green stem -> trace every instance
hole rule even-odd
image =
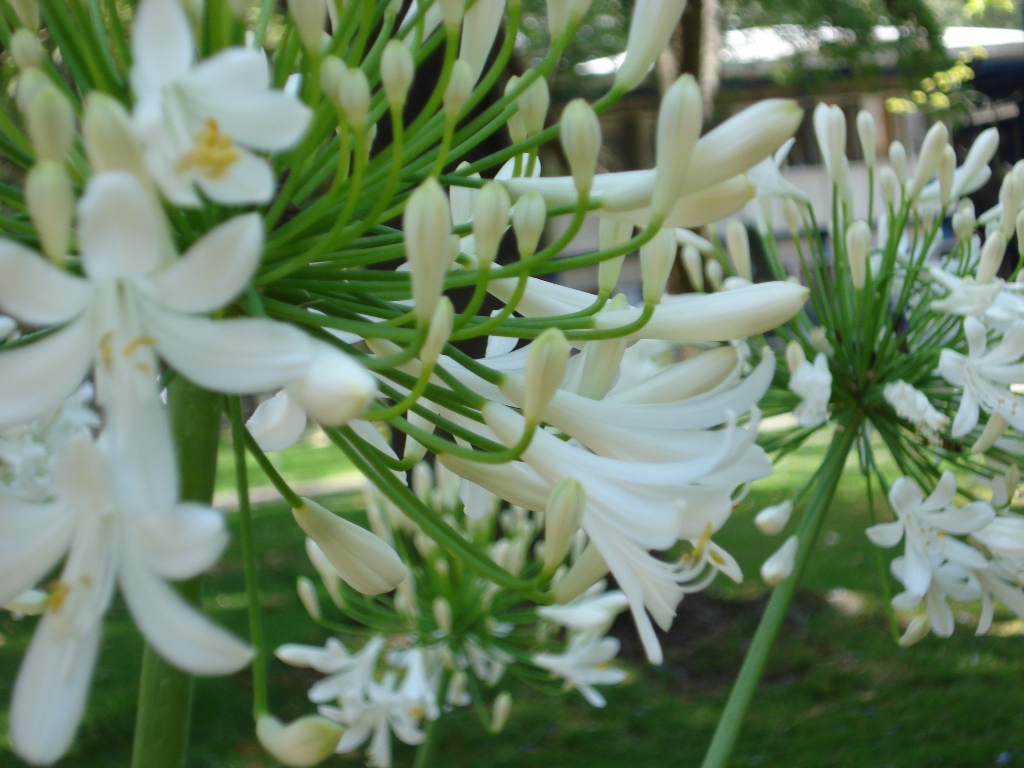
[[[191,676],[167,663],[147,643],[143,656],[131,768],[183,768],[186,759],[193,684]],[[176,376],[168,386],[170,414],[178,455],[181,500],[209,504],[213,496],[221,411],[220,395],[201,389],[181,376]],[[177,585],[183,596],[194,603],[199,603],[200,583],[197,577]]]
[[[814,487],[797,532],[798,546],[793,570],[790,576],[776,586],[767,605],[721,716],[701,768],[725,768],[728,764],[749,705],[760,682],[768,657],[780,630],[811,552],[826,511],[832,501],[844,468],[846,458],[859,433],[861,414],[856,412],[842,424],[842,431],[836,431],[824,460],[812,481]]]

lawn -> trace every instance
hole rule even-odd
[[[1024,764],[1024,709],[1021,705],[1022,624],[999,614],[992,637],[974,638],[971,625],[960,626],[951,640],[927,639],[907,650],[893,643],[874,552],[862,533],[869,520],[862,482],[851,464],[823,530],[821,547],[814,556],[740,740],[733,765],[812,768],[830,766],[914,768]],[[445,716],[439,723],[440,740],[431,765],[451,767],[698,766],[763,605],[765,590],[757,577],[758,566],[784,537],[765,538],[751,524],[752,515],[763,506],[792,496],[824,455],[824,442],[814,442],[784,462],[773,477],[760,483],[716,540],[736,556],[748,575],[743,586],[718,584],[710,592],[685,599],[673,630],[664,640],[667,661],[658,669],[646,665],[627,619],[612,630],[623,640],[622,663],[631,673],[627,682],[607,691],[608,708],[593,710],[575,692],[555,701],[513,686],[513,715],[504,733],[490,737],[469,709]],[[73,750],[59,765],[78,768],[125,766],[129,761],[141,640],[119,602],[110,616],[86,718]],[[271,501],[255,508],[255,530],[265,552],[261,572],[269,643],[324,641],[323,631],[308,620],[294,593],[295,576],[313,573],[302,552],[302,537],[285,506]],[[275,765],[256,745],[251,734],[249,680],[244,673],[229,679],[198,680],[189,768],[252,768]],[[244,636],[246,626],[242,569],[236,542],[205,582],[204,605],[214,618]],[[298,484],[352,472],[330,448],[307,444],[279,458],[282,469]],[[271,663],[271,706],[284,719],[310,711],[304,692],[316,676]],[[0,617],[0,700],[5,702],[34,621]],[[339,511],[358,511],[360,496],[352,492],[325,497],[325,504]],[[229,490],[232,480],[229,457],[224,453],[218,490]],[[0,742],[0,766],[23,766]],[[396,750],[395,768],[411,765],[411,750]],[[339,756],[329,764],[361,766],[361,756]],[[880,516],[887,514],[883,500],[875,499]]]

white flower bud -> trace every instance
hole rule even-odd
[[[424,503],[428,503],[432,491],[434,486],[433,472],[429,464],[421,461],[413,467],[410,485],[415,495]]]
[[[338,97],[341,110],[354,129],[358,131],[363,129],[366,125],[370,102],[370,90],[368,81],[362,70],[357,67],[345,68],[340,79]]]
[[[415,313],[420,322],[428,322],[433,315],[442,291],[444,280],[451,262],[451,217],[448,200],[435,178],[428,178],[409,197],[403,218],[405,247],[410,268],[411,289]]]
[[[291,768],[309,768],[318,764],[333,755],[344,729],[340,724],[320,715],[310,715],[302,717],[286,725],[272,715],[262,715],[258,720],[256,726],[256,734],[260,743],[275,760]]]
[[[647,304],[655,304],[659,303],[664,292],[668,278],[675,260],[678,246],[674,231],[670,229],[662,228],[654,237],[640,248],[639,255],[641,268],[643,301]]]
[[[692,287],[696,292],[703,292],[704,286],[703,259],[699,251],[693,245],[686,245],[683,250],[683,264]]]
[[[991,282],[995,276],[1002,262],[1006,250],[1007,242],[1001,231],[997,230],[988,236],[982,248],[981,256],[976,273],[976,282],[980,284]]]
[[[327,17],[327,1],[333,2],[333,0],[287,0],[287,5],[296,29],[305,48],[312,52],[319,52],[322,47]]]
[[[926,615],[918,615],[911,620],[905,632],[898,641],[899,646],[905,648],[913,646],[929,634],[931,627],[930,621]]]
[[[55,263],[62,264],[67,254],[75,201],[71,181],[62,164],[54,161],[42,161],[30,170],[25,181],[25,199],[28,210],[39,237],[43,252]]]
[[[564,378],[569,358],[569,346],[563,333],[560,329],[552,327],[544,330],[530,345],[525,368],[525,389],[522,414],[527,423],[533,425],[539,424],[548,405]]]
[[[481,268],[491,265],[496,258],[501,241],[508,227],[511,204],[507,191],[500,182],[490,181],[483,186],[477,196],[473,214],[472,230],[475,239],[477,260]]]
[[[553,573],[566,557],[574,536],[579,529],[586,506],[586,493],[581,483],[574,478],[568,478],[555,486],[548,498],[545,517],[545,543],[543,561],[545,573]]]
[[[304,377],[286,385],[287,392],[312,419],[325,426],[341,426],[362,415],[377,393],[376,380],[357,360],[326,342],[312,340],[312,359]]]
[[[752,280],[752,274],[749,239],[745,225],[737,219],[733,218],[726,224],[726,239],[728,251],[737,275],[749,281]]]
[[[512,208],[512,224],[516,237],[518,250],[521,258],[527,258],[535,253],[546,224],[547,212],[545,201],[539,192],[532,191],[522,195]]]
[[[466,11],[466,0],[438,0],[442,16],[442,20],[447,32],[453,34],[457,33],[461,24]]]
[[[952,191],[956,166],[956,155],[952,146],[946,144],[943,149],[938,168],[938,175],[940,191],[940,200],[943,210],[948,206],[952,199]]]
[[[626,47],[626,55],[616,75],[615,88],[622,91],[630,91],[641,82],[665,47],[677,26],[687,0],[638,0],[634,4]]]
[[[44,53],[36,34],[28,29],[23,28],[15,31],[10,40],[10,53],[19,69],[23,71],[32,68],[40,67],[43,61]]]
[[[322,620],[322,614],[315,586],[311,580],[304,576],[298,576],[296,587],[300,601],[310,617],[317,621]]]
[[[40,14],[38,4],[35,0],[9,0],[9,3],[21,24],[29,30],[33,32],[39,32]]]
[[[845,116],[841,108],[832,104],[829,108],[827,126],[827,146],[830,174],[833,182],[838,184],[841,180],[841,173],[844,166],[847,130]]]
[[[944,123],[938,121],[927,132],[919,153],[917,166],[913,176],[907,188],[907,197],[912,200],[917,197],[933,174],[937,171],[944,147],[948,144],[948,131]]]
[[[975,190],[992,175],[988,165],[998,148],[1000,139],[998,129],[993,127],[981,132],[972,144],[954,182],[953,200],[964,194]]]
[[[851,279],[855,289],[860,290],[864,288],[866,280],[866,265],[871,243],[871,230],[866,222],[859,220],[849,226],[846,233],[846,244],[847,254],[851,275]]]
[[[720,262],[716,259],[709,259],[705,265],[705,273],[708,285],[710,285],[713,291],[717,291],[721,289],[724,278],[724,270]]]
[[[17,107],[21,113],[26,114],[32,102],[39,93],[48,88],[53,87],[53,83],[43,71],[37,68],[30,68],[20,73],[16,80],[16,91],[15,95]]]
[[[74,131],[74,114],[68,99],[53,85],[41,90],[32,100],[27,111],[27,125],[29,137],[36,152],[37,159],[63,162],[72,143]]]
[[[448,84],[444,92],[443,103],[444,112],[447,120],[455,121],[461,113],[472,92],[475,82],[471,67],[463,60],[457,59],[453,66]]]
[[[599,222],[598,242],[600,250],[604,251],[616,248],[631,239],[633,232],[633,223],[606,218],[601,218]],[[625,258],[625,254],[603,261],[599,263],[598,281],[599,291],[611,292],[616,288]]]
[[[510,715],[512,700],[511,694],[506,691],[502,691],[495,699],[493,705],[490,729],[491,734],[499,734],[504,728]]]
[[[593,543],[589,543],[563,578],[555,583],[552,590],[556,603],[563,604],[569,602],[584,593],[610,571],[602,556]]]
[[[438,628],[443,635],[447,636],[451,634],[452,628],[452,611],[450,603],[443,597],[436,597],[433,602],[432,607],[432,612]]]
[[[761,533],[767,536],[778,535],[786,526],[793,511],[793,502],[788,500],[779,504],[766,507],[754,517],[754,523]]]
[[[692,75],[686,74],[677,79],[664,95],[659,111],[656,138],[656,168],[651,203],[652,217],[663,218],[668,215],[681,195],[691,157],[702,127],[703,99],[700,87]]]
[[[471,698],[467,690],[468,678],[466,672],[462,670],[458,670],[451,677],[446,693],[445,701],[452,706],[465,706],[471,703]]]
[[[323,552],[313,539],[307,537],[305,541],[305,549],[307,556],[323,582],[326,589],[333,602],[340,608],[343,605],[340,592],[340,577]]]
[[[586,15],[592,0],[547,0],[547,17],[549,34],[552,42],[559,40],[569,26],[577,24]]]
[[[770,586],[774,586],[780,583],[790,576],[793,571],[798,544],[798,537],[794,535],[789,537],[781,547],[762,564],[761,571],[761,576],[764,582]]]
[[[347,73],[347,67],[341,59],[335,56],[326,56],[321,63],[320,70],[320,80],[321,88],[325,96],[338,111],[342,111],[341,96],[342,85]]]
[[[953,217],[953,229],[956,236],[959,240],[968,241],[973,236],[976,225],[975,211],[973,204],[970,200],[965,198],[960,204],[956,212]]]
[[[900,188],[905,186],[907,179],[907,158],[906,151],[902,143],[898,141],[893,141],[890,145],[888,153],[888,157],[893,171],[894,172]]]
[[[392,39],[385,46],[381,55],[380,70],[381,78],[387,101],[390,106],[398,109],[402,108],[405,104],[408,93],[414,78],[415,68],[411,52],[398,39]]]
[[[396,552],[382,540],[369,531],[331,512],[315,502],[304,497],[302,506],[293,510],[293,515],[304,532],[315,541],[327,559],[345,582],[361,593],[372,595],[391,591],[407,576],[407,572]]]
[[[876,160],[876,128],[873,116],[865,110],[858,111],[856,122],[858,135],[865,163],[868,168],[874,168]]]
[[[510,116],[506,124],[512,144],[517,144],[523,141],[527,138],[527,131],[522,106],[517,99],[516,105],[517,111]],[[507,81],[504,93],[507,97],[516,87],[521,79],[518,76],[512,74]]]
[[[550,103],[550,97],[547,81],[542,77],[537,77],[518,97],[519,110],[517,114],[521,116],[526,134],[531,135],[538,133],[544,129],[546,118]]]
[[[896,172],[891,167],[882,167],[879,173],[879,189],[882,200],[885,205],[891,207],[895,207],[898,201],[900,184]]]
[[[418,462],[422,462],[427,451],[426,447],[407,435],[405,445],[405,450],[403,456],[404,460],[415,465]],[[410,411],[406,417],[413,426],[430,433],[435,432],[435,425],[424,417],[414,411]]]
[[[799,240],[800,230],[801,225],[800,220],[800,211],[795,201],[788,197],[783,200],[782,207],[783,215],[790,233],[791,237],[795,242]]]
[[[1002,206],[1000,221],[1000,228],[1005,238],[1009,239],[1013,234],[1018,211],[1024,198],[1024,187],[1018,181],[1016,173],[1009,173],[1004,176],[999,193],[999,201]]]
[[[835,351],[827,338],[826,328],[820,326],[816,326],[810,330],[809,339],[812,348],[828,357],[834,355]]]
[[[997,412],[993,412],[990,417],[977,441],[972,446],[970,450],[971,454],[977,454],[986,452],[995,445],[996,441],[1004,435],[1009,426],[1008,421]]]
[[[288,394],[286,390],[282,390],[274,396],[260,403],[245,425],[250,434],[264,452],[283,450],[295,444],[301,436],[307,424],[307,417],[305,412]]]
[[[799,342],[795,341],[791,341],[787,344],[786,351],[786,361],[791,375],[795,373],[803,365],[807,362],[807,358],[803,349]]]
[[[147,188],[151,188],[146,161],[131,124],[131,119],[122,105],[115,98],[97,91],[93,91],[86,97],[82,128],[83,141],[89,163],[94,173],[121,170],[130,173]]]
[[[561,119],[561,132],[560,139],[578,194],[589,194],[592,183],[601,146],[601,130],[597,116],[590,105],[584,99],[574,99],[564,108]]]
[[[444,296],[440,300],[430,323],[427,335],[419,354],[420,359],[426,366],[432,366],[441,354],[451,334],[454,320],[454,312],[452,303],[448,297]]]

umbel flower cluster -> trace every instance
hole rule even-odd
[[[17,65],[12,112],[0,119],[0,150],[15,173],[0,186],[0,447],[0,605],[41,616],[15,682],[8,723],[13,751],[31,764],[52,764],[68,751],[83,713],[108,607],[119,592],[146,642],[133,763],[142,766],[184,761],[189,674],[224,675],[252,666],[256,735],[281,763],[306,766],[370,740],[370,759],[387,766],[390,732],[413,744],[441,705],[482,704],[508,668],[551,688],[567,683],[599,705],[596,686],[622,677],[603,668],[616,647],[603,633],[613,613],[628,608],[650,662],[662,660],[655,625],[668,628],[685,593],[707,586],[719,571],[738,579],[739,567],[711,541],[751,482],[772,471],[756,441],[760,401],[778,373],[761,335],[800,313],[809,290],[786,278],[755,284],[736,244],[737,273],[714,293],[662,296],[681,244],[690,266],[717,248],[690,230],[729,217],[756,196],[787,193],[772,157],[803,119],[795,104],[778,100],[757,104],[701,136],[703,107],[697,83],[685,75],[667,90],[658,115],[655,169],[597,175],[601,136],[597,115],[642,81],[680,19],[682,0],[636,2],[624,61],[609,92],[593,103],[572,100],[553,121],[546,82],[588,10],[586,1],[549,3],[550,52],[535,69],[503,82],[521,12],[518,1],[353,2],[290,0],[283,14],[275,2],[140,0],[136,3],[9,0],[0,6],[0,40]],[[338,639],[321,650],[280,649],[281,657],[331,674],[313,696],[322,712],[285,725],[271,714],[246,466],[253,455],[292,508],[330,596],[379,634],[354,655]],[[217,626],[187,599],[227,544],[224,517],[210,506],[221,416],[231,423],[250,616],[247,642]],[[384,511],[368,529],[294,493],[265,456],[296,440],[311,419],[375,489],[371,498]],[[639,307],[615,294],[624,257],[638,249],[643,281]],[[542,276],[600,263],[597,295],[561,287]],[[588,216],[600,219],[600,250],[557,259]],[[537,147],[558,139],[571,175],[542,176]],[[548,216],[568,214],[572,224],[551,242],[542,240]],[[910,203],[890,212],[890,239],[902,236]],[[246,423],[241,396],[271,395]],[[482,155],[483,140],[508,133],[508,148]],[[508,715],[509,697],[493,701],[492,729]],[[416,485],[428,455],[441,481]],[[679,362],[650,366],[651,344]],[[784,562],[765,567],[771,581],[784,579]],[[723,261],[711,260],[706,272],[717,284]],[[467,351],[474,338],[487,343],[482,358]],[[519,257],[498,261],[503,240]],[[502,307],[483,311],[488,294]],[[313,586],[300,587],[311,609]]]

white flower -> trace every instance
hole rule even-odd
[[[358,653],[350,654],[340,640],[329,638],[323,648],[292,644],[281,645],[275,652],[276,657],[288,664],[298,667],[308,667],[329,676],[314,684],[309,691],[309,700],[317,704],[345,697],[363,697],[372,683],[378,660],[385,643],[383,636],[376,635]]]
[[[287,391],[281,390],[272,397],[260,403],[246,422],[246,427],[261,449],[268,452],[283,450],[295,444],[305,430],[307,423],[307,415],[295,400],[288,395]]]
[[[983,597],[983,591],[977,578],[972,571],[957,563],[944,561],[932,555],[930,564],[932,577],[925,595],[909,589],[893,597],[891,605],[898,610],[912,610],[918,606],[922,599],[926,599],[927,617],[932,631],[939,637],[950,637],[954,629],[954,618],[947,601],[949,597],[959,601],[974,601]],[[907,586],[907,559],[899,556],[891,563],[891,569],[895,577]]]
[[[532,658],[533,663],[537,666],[550,671],[554,676],[564,678],[567,686],[578,690],[590,704],[596,707],[604,707],[606,702],[603,696],[596,690],[595,685],[613,685],[622,682],[627,676],[624,670],[607,667],[608,663],[618,654],[620,642],[614,638],[602,637],[599,632],[589,631],[577,634],[571,639],[564,653],[560,654],[543,653],[535,654]]]
[[[986,317],[1003,292],[1004,281],[998,278],[982,283],[976,282],[972,276],[960,277],[950,273],[938,266],[931,266],[930,271],[931,278],[949,292],[943,298],[932,300],[930,306],[933,311],[965,316]]]
[[[984,556],[974,548],[953,537],[974,533],[993,520],[996,515],[989,504],[982,502],[974,502],[962,507],[953,506],[957,490],[956,478],[951,471],[945,471],[930,497],[925,499],[919,486],[910,477],[901,477],[894,482],[889,493],[889,502],[897,517],[895,522],[877,524],[868,528],[865,534],[879,547],[892,548],[905,536],[905,563],[900,577],[908,591],[922,597],[928,592],[936,561],[948,560],[968,568],[985,569],[987,561]]]
[[[429,659],[426,649],[416,646],[396,655],[397,665],[406,669],[398,692],[415,705],[412,715],[430,720],[438,719],[440,712],[437,699],[441,668],[436,653]]]
[[[41,580],[67,554],[60,577],[51,587],[46,610],[23,661],[15,686],[10,713],[10,739],[15,751],[29,762],[47,764],[56,761],[69,747],[83,711],[92,670],[102,634],[102,620],[118,584],[132,617],[147,640],[169,663],[196,674],[231,674],[246,665],[252,657],[251,649],[203,616],[164,581],[188,579],[207,569],[216,561],[228,539],[221,514],[205,506],[177,503],[176,462],[166,433],[159,453],[140,452],[137,460],[151,462],[146,468],[113,465],[101,449],[84,436],[70,439],[55,472],[56,501],[46,504],[29,504],[0,492],[0,605],[8,602]]]
[[[164,195],[177,206],[196,207],[202,203],[195,187],[212,200],[229,205],[266,202],[272,197],[276,182],[270,163],[248,149],[278,151],[290,148],[304,135],[312,112],[294,96],[270,89],[270,69],[264,52],[240,47],[229,48],[197,64],[190,23],[180,4],[174,0],[143,0],[136,9],[133,26],[131,83],[136,99],[132,121],[144,146],[150,171]]]
[[[790,376],[789,387],[793,392],[802,398],[801,402],[794,410],[800,425],[806,427],[813,427],[824,423],[828,417],[828,408],[832,392],[832,375],[829,369],[827,357],[822,353],[818,353],[813,364],[804,359]]]
[[[1007,385],[1024,381],[1024,367],[1019,362],[1024,353],[1024,322],[1015,322],[995,346],[988,350],[984,323],[972,317],[964,319],[963,328],[968,344],[968,356],[950,349],[942,349],[939,362],[939,372],[950,383],[963,389],[960,405],[953,422],[951,433],[954,437],[965,436],[978,424],[980,409],[999,414],[1016,429],[1024,429],[1024,409],[1021,398],[1010,391]]]
[[[932,438],[939,432],[943,431],[949,426],[949,418],[934,408],[924,393],[901,379],[884,385],[883,394],[884,398],[894,409],[899,417],[908,420],[926,436]]]
[[[370,737],[371,741],[367,752],[368,764],[374,768],[390,768],[392,760],[391,731],[405,744],[416,745],[424,742],[425,736],[418,728],[418,703],[407,698],[401,690],[395,690],[395,675],[388,673],[381,683],[369,682],[366,699],[350,695],[342,698],[341,707],[319,706],[319,713],[344,725],[346,729],[336,748],[336,753],[347,753],[355,750]]]
[[[694,548],[680,562],[681,569],[678,577],[683,584],[684,593],[703,591],[721,572],[736,583],[742,583],[743,579],[742,571],[738,563],[732,555],[711,540],[711,524],[706,527],[705,534],[700,539],[691,541]]]
[[[554,605],[537,607],[537,614],[544,618],[571,629],[606,631],[617,615],[628,606],[628,598],[619,590],[606,591],[607,582],[602,580],[588,589],[584,594],[564,605]]]

